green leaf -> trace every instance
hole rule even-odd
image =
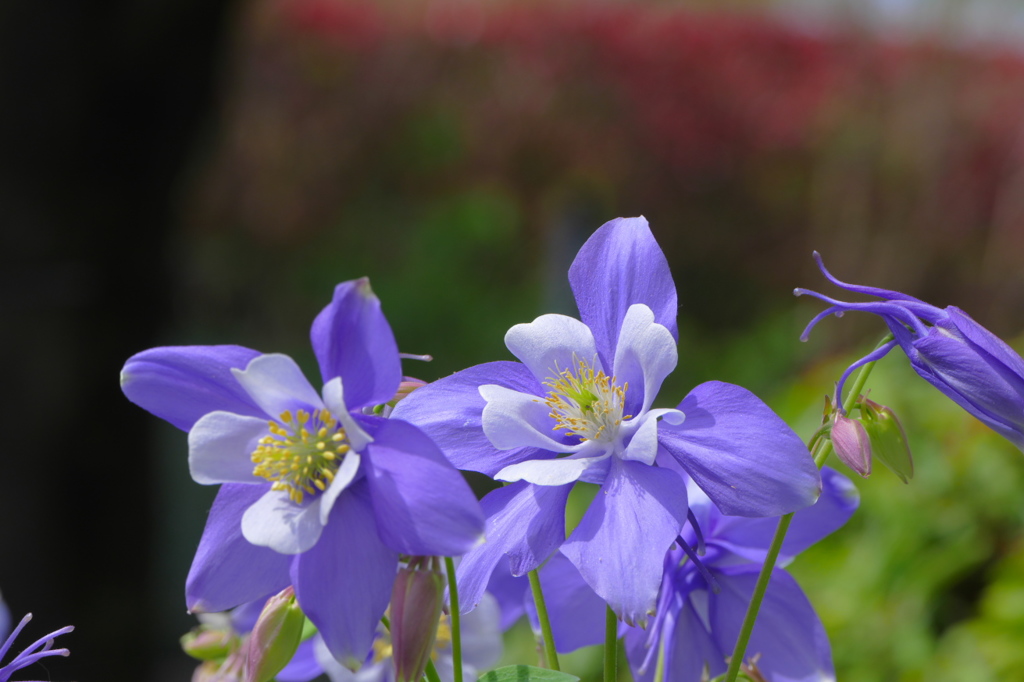
[[[492,670],[480,676],[477,682],[578,682],[579,677],[558,671],[525,665],[511,665]]]

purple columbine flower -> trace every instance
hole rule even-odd
[[[373,640],[377,622],[387,606],[400,554],[459,556],[480,541],[484,524],[480,508],[467,484],[428,437],[409,423],[367,414],[394,398],[402,380],[400,358],[393,335],[366,278],[338,284],[332,301],[313,321],[311,339],[325,387],[317,393],[291,358],[235,346],[158,347],[132,356],[121,373],[122,390],[130,400],[189,433],[189,464],[193,479],[202,484],[223,484],[213,506],[186,584],[187,606],[194,611],[222,611],[293,585],[299,602],[338,659],[357,666]]]
[[[846,303],[803,288],[794,289],[796,295],[809,294],[831,305],[813,318],[800,338],[806,340],[813,326],[829,315],[841,316],[845,311],[862,311],[879,315],[893,334],[893,340],[851,365],[843,374],[837,387],[837,396],[841,396],[842,386],[853,370],[868,362],[879,359],[898,346],[905,352],[916,372],[961,407],[1024,451],[1024,359],[1008,345],[956,307],[939,308],[902,293],[873,287],[848,284],[833,277],[825,267],[819,254],[814,251],[814,257],[826,278],[835,285],[852,292],[878,297],[881,301]]]
[[[67,648],[53,649],[54,640],[59,636],[74,631],[74,626],[67,626],[48,634],[34,642],[18,654],[4,666],[0,667],[0,682],[8,682],[14,673],[31,665],[43,658],[51,656],[68,656],[70,652]],[[5,604],[0,600],[0,640],[4,641],[0,649],[0,663],[6,657],[18,635],[32,618],[31,613],[25,615],[12,632],[8,633],[8,628],[10,623],[9,612]]]
[[[820,491],[820,477],[803,442],[764,403],[743,388],[715,381],[699,385],[674,409],[652,408],[657,391],[677,362],[676,292],[667,262],[643,218],[617,219],[602,226],[582,247],[568,274],[582,319],[550,314],[510,328],[505,344],[521,362],[494,362],[476,366],[419,389],[397,406],[394,414],[425,429],[458,468],[478,471],[511,484],[484,497],[488,542],[465,557],[458,570],[467,607],[472,607],[501,556],[508,553],[514,575],[534,570],[559,547],[603,599],[627,622],[644,622],[655,603],[664,555],[688,518],[684,480],[673,470],[652,465],[659,452],[671,454],[727,513],[751,516],[778,515],[812,504]],[[594,482],[602,487],[576,531],[565,538],[564,511],[569,490],[576,481]]]
[[[701,682],[706,667],[711,677],[724,673],[761,568],[779,519],[725,516],[695,484],[688,482],[689,501],[696,525],[689,524],[666,555],[656,612],[646,630],[620,625],[634,678],[639,682],[652,682],[661,657],[662,679],[677,682]],[[748,649],[750,658],[757,657],[759,671],[771,682],[830,682],[835,679],[828,640],[819,620],[801,589],[784,569],[775,568]],[[565,557],[557,552],[540,570],[540,579],[548,594],[546,598],[555,646],[561,654],[604,642],[604,604]],[[859,505],[857,492],[850,480],[827,467],[822,470],[823,492],[816,504],[795,514],[780,554],[779,565],[785,565],[799,553],[843,525]],[[509,601],[526,599],[525,606],[536,630],[537,617],[526,592],[525,578],[515,583],[506,581],[503,589]]]
[[[680,546],[667,553],[657,615],[648,631],[630,627],[625,636],[625,647],[636,681],[652,682],[660,655],[666,680],[678,682],[699,682],[706,667],[712,677],[725,672],[763,562],[777,525],[777,519],[748,519],[724,516],[698,487],[690,486],[690,504],[704,537],[699,537],[689,525],[680,539],[691,546],[703,545],[706,551],[697,564]],[[757,659],[757,667],[769,682],[831,682],[835,680],[829,643],[822,624],[796,581],[782,568],[774,568],[748,647],[748,659]],[[785,565],[797,554],[845,524],[858,505],[858,493],[850,481],[835,470],[822,469],[823,493],[816,505],[796,513],[779,557],[779,565]]]

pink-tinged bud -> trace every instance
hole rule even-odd
[[[425,561],[419,569],[411,566],[400,568],[394,584],[390,605],[393,658],[397,682],[417,682],[422,676],[433,651],[440,617],[444,603],[445,579],[441,571],[428,567]]]
[[[225,658],[239,646],[240,638],[228,629],[198,628],[182,636],[180,640],[183,650],[189,655],[196,659],[203,661],[212,661]]]
[[[268,599],[248,639],[246,646],[247,654],[244,682],[267,682],[273,679],[292,659],[300,643],[305,621],[305,617],[296,601],[293,587],[288,587],[280,593]]]
[[[866,477],[870,476],[872,465],[872,443],[864,426],[860,421],[846,417],[836,413],[831,431],[831,438],[835,452],[841,461],[861,476]]]
[[[913,463],[911,453],[903,427],[891,409],[866,399],[862,409],[864,427],[870,439],[873,455],[901,479],[905,484],[913,477]]]

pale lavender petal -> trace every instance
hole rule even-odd
[[[241,533],[241,520],[244,512],[269,489],[269,485],[226,484],[220,489],[212,507],[186,582],[186,603],[191,612],[220,612],[284,589],[290,584],[289,568],[292,557],[249,543]]]
[[[667,328],[674,338],[678,338],[676,320],[678,305],[675,287],[667,261],[643,217],[614,219],[599,228],[581,248],[569,271],[569,278],[582,320],[593,332],[598,351],[607,362],[614,357],[617,338],[628,308],[634,304],[643,303],[653,311],[657,322]]]
[[[190,430],[196,421],[205,414],[216,411],[225,411],[243,415],[263,417],[264,413],[244,390],[231,373],[232,369],[245,367],[260,352],[239,346],[224,345],[220,346],[186,346],[153,348],[132,356],[121,371],[121,388],[128,399],[155,415],[186,431]]]
[[[533,322],[515,325],[506,333],[505,342],[509,350],[528,367],[538,381],[544,384],[566,370],[575,371],[582,360],[597,373],[603,369],[599,361],[593,335],[588,327],[577,319],[557,314],[547,314],[536,318]]]
[[[328,382],[323,388],[323,400],[329,411],[336,416],[339,422],[345,431],[348,442],[355,451],[361,452],[372,439],[351,413],[345,399],[343,378],[337,377]]]
[[[795,513],[781,551],[780,560],[784,561],[795,556],[844,525],[858,507],[860,494],[849,478],[826,466],[821,472],[823,485],[822,494],[814,505]],[[714,541],[739,555],[756,562],[762,561],[773,538],[778,522],[778,517],[760,518],[756,519],[717,515],[714,530]],[[696,492],[691,498],[691,505],[696,507]]]
[[[269,434],[267,418],[262,418],[238,415],[226,412],[213,412],[204,416],[193,426],[188,435],[190,473],[195,481],[201,484],[215,484],[231,482],[246,483],[257,483],[263,480],[253,474],[254,465],[251,456],[258,447],[260,439]]]
[[[807,448],[796,434],[762,401],[744,388],[735,385],[713,381],[696,386],[678,407],[687,417],[681,426],[663,422],[659,426],[659,442],[680,464],[725,514],[744,516],[776,516],[795,511],[814,503],[820,491],[820,476]]]
[[[497,600],[489,594],[485,594],[476,608],[461,619],[461,634],[463,662],[480,670],[489,668],[495,665],[502,655],[503,647],[501,621],[501,610]]]
[[[539,576],[545,602],[548,609],[554,643],[558,652],[567,653],[582,647],[604,643],[606,604],[583,579],[576,567],[562,553],[557,553],[540,569]],[[539,622],[534,601],[530,598],[526,602],[526,609],[535,632],[539,632]]]
[[[484,517],[479,504],[463,477],[445,458],[435,444],[413,425],[395,419],[377,419],[373,431],[374,441],[366,448],[367,474],[366,479],[381,540],[393,550],[410,555],[459,556],[483,541]]]
[[[276,420],[286,411],[296,412],[301,409],[310,412],[324,407],[319,395],[307,380],[294,360],[284,354],[268,354],[259,356],[251,361],[245,370],[232,370],[235,377],[256,404],[267,414]]]
[[[644,624],[654,608],[663,571],[664,556],[678,535],[687,518],[686,482],[672,470],[615,458],[607,479],[578,526],[562,547],[562,551],[576,566],[585,580],[627,624]]]
[[[359,667],[372,645],[378,624],[387,607],[398,564],[398,553],[384,545],[380,539],[372,508],[363,484],[357,483],[349,493],[341,497],[335,505],[320,542],[308,551],[295,557],[292,566],[291,576],[298,600],[304,612],[317,627],[327,646],[335,658],[351,668]]]
[[[638,461],[648,465],[654,464],[658,451],[658,417],[664,418],[668,423],[677,425],[685,422],[685,416],[680,410],[660,408],[651,411],[623,426],[623,431],[637,429],[631,437],[626,448],[621,455],[622,459]]]
[[[397,404],[390,418],[408,421],[423,430],[441,449],[450,462],[458,469],[477,471],[492,476],[506,466],[527,459],[550,458],[556,455],[551,452],[539,451],[533,447],[521,447],[498,451],[483,432],[482,415],[486,402],[479,394],[479,386],[492,384],[528,394],[543,395],[544,389],[524,365],[514,362],[494,362],[475,366],[417,389]]]
[[[557,452],[574,452],[583,447],[579,443],[569,446],[555,439],[560,433],[554,429],[558,423],[550,416],[551,408],[535,395],[527,394],[497,385],[490,384],[479,387],[480,394],[486,402],[482,417],[483,430],[493,447],[503,450],[528,447]]]
[[[558,548],[565,538],[565,506],[571,486],[538,486],[519,482],[491,491],[480,502],[486,519],[485,542],[465,555],[458,567],[457,571],[463,610],[469,611],[480,599],[496,566],[504,555],[508,555],[511,574],[519,576],[537,568]]]
[[[583,479],[592,480],[596,477],[588,474],[597,468],[601,473],[601,481],[606,474],[611,451],[595,456],[589,457],[574,457],[556,459],[527,461],[505,467],[495,475],[495,479],[508,482],[524,481],[543,486],[558,486],[568,484]]]
[[[835,678],[829,643],[821,623],[802,590],[788,573],[777,568],[771,576],[747,650],[746,659],[759,655],[758,667],[772,679],[782,682],[832,682]],[[759,566],[749,566],[735,571],[715,573],[722,591],[709,597],[711,626],[716,640],[723,649],[731,649],[738,633],[758,576]]]
[[[321,369],[324,384],[339,376],[345,379],[348,405],[352,410],[385,403],[393,398],[402,377],[401,365],[396,342],[390,326],[382,312],[380,301],[373,292],[367,277],[342,283],[336,287],[332,302],[315,318],[311,331],[311,342]]]
[[[626,386],[625,412],[634,416],[640,415],[649,410],[665,378],[675,369],[678,359],[676,341],[666,327],[654,321],[654,313],[646,305],[636,304],[629,307],[623,320],[615,352],[614,375],[618,386]]]
[[[243,536],[252,544],[266,547],[283,554],[292,555],[305,552],[316,544],[324,527],[320,520],[321,495],[301,505],[292,502],[286,491],[269,490],[245,511],[241,523]]]

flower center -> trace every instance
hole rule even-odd
[[[269,421],[270,434],[260,439],[258,448],[250,456],[255,466],[253,474],[273,482],[272,489],[286,491],[293,502],[300,505],[305,495],[324,491],[332,482],[342,458],[350,449],[345,432],[328,410],[322,409],[310,414],[303,410],[298,410],[294,417],[289,410],[280,414],[280,422]]]
[[[556,430],[565,429],[568,435],[577,435],[581,441],[594,440],[605,442],[613,441],[623,420],[631,418],[631,414],[623,417],[624,396],[629,384],[618,387],[613,376],[609,378],[603,371],[596,372],[586,361],[579,360],[576,368],[563,370],[543,384],[551,389],[545,402],[551,409],[550,416],[557,421]]]

